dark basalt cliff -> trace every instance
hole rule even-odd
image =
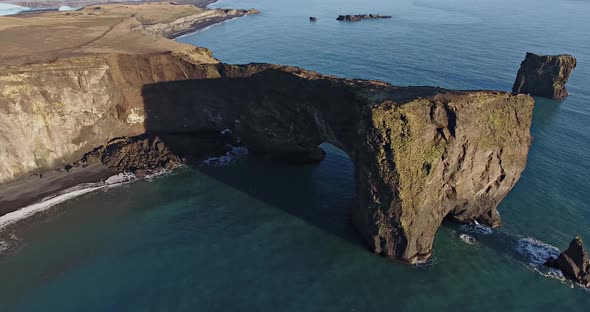
[[[567,97],[568,93],[565,86],[572,72],[576,66],[576,59],[570,55],[563,55],[547,56],[534,54],[529,52],[522,63],[517,75],[513,88],[513,92],[545,97],[555,99],[563,99]]]
[[[561,270],[565,276],[566,276],[585,287],[590,288],[590,259],[584,249],[582,239],[578,236],[572,240],[567,250],[561,253],[557,259],[551,258],[544,264],[550,267]]]
[[[118,55],[60,61],[52,64],[19,66],[0,74],[0,93],[7,95],[0,100],[0,141],[6,148],[0,152],[0,159],[7,165],[0,170],[0,181],[9,181],[36,170],[51,169],[61,164],[74,162],[89,154],[117,171],[128,170],[150,162],[164,167],[180,160],[179,155],[188,154],[186,146],[199,150],[194,144],[176,144],[168,138],[172,136],[190,137],[229,129],[251,152],[289,161],[305,162],[321,160],[324,155],[317,145],[328,142],[344,150],[354,162],[357,192],[352,214],[353,224],[375,253],[413,263],[427,260],[431,254],[434,236],[444,218],[497,226],[500,220],[496,207],[514,185],[524,169],[531,140],[530,129],[533,101],[529,96],[489,91],[454,91],[430,87],[396,87],[382,82],[342,79],[296,68],[267,64],[230,65],[224,64],[196,64],[185,58],[165,53],[146,55]],[[146,135],[137,139],[129,138],[108,143],[117,137],[132,137]],[[200,151],[207,155],[209,147]],[[146,155],[138,158],[129,154]]]

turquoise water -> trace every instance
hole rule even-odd
[[[249,156],[226,166],[187,168],[151,182],[144,181],[83,196],[57,207],[60,213],[42,222],[34,222],[15,234],[21,246],[17,253],[0,259],[0,311],[424,311],[441,310],[464,311],[589,311],[590,292],[542,275],[537,269],[545,256],[556,252],[552,245],[564,248],[576,233],[590,241],[590,71],[589,1],[485,1],[341,1],[236,0],[220,2],[216,6],[260,8],[264,13],[217,25],[178,40],[211,48],[218,59],[233,63],[257,61],[291,64],[341,76],[379,79],[400,85],[437,85],[450,88],[509,90],[525,51],[544,53],[570,53],[578,57],[578,66],[568,84],[571,96],[562,102],[537,99],[532,131],[535,139],[530,153],[528,166],[519,183],[499,207],[505,225],[497,231],[452,225],[444,225],[436,236],[433,262],[426,266],[412,267],[388,261],[368,253],[350,226],[347,213],[354,192],[353,167],[344,153],[329,146],[326,160],[317,165],[291,166]],[[393,19],[348,24],[335,22],[336,15],[359,12],[394,15]],[[475,246],[464,243],[458,235],[466,232],[478,238]],[[307,22],[310,15],[319,16],[317,24]]]

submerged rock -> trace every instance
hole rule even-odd
[[[528,52],[525,59],[521,64],[516,80],[513,86],[513,92],[527,94],[555,99],[563,99],[569,95],[565,86],[571,73],[576,66],[576,59],[570,55],[561,55],[549,56],[539,55]]]
[[[359,15],[339,15],[337,19],[339,21],[357,22],[366,19],[385,19],[392,18],[392,16],[387,16],[376,14],[361,14]]]
[[[557,259],[551,257],[545,264],[545,265],[562,271],[564,275],[572,279],[585,287],[590,287],[590,259],[584,249],[582,240],[580,236],[577,236],[570,244],[567,250],[561,253]]]

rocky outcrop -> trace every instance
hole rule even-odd
[[[190,164],[213,157],[217,157],[227,154],[238,143],[233,136],[220,132],[208,133],[198,133],[159,135],[145,134],[137,136],[113,139],[104,146],[99,147],[84,155],[80,161],[75,162],[74,166],[84,166],[95,163],[101,163],[114,172],[131,172],[140,177],[162,170],[170,170],[186,163]]]
[[[585,287],[590,287],[590,259],[584,249],[582,240],[580,236],[577,236],[570,244],[567,250],[566,250],[559,255],[557,259],[551,258],[544,264],[548,266],[562,271],[564,275]]]
[[[114,139],[105,146],[100,147],[86,154],[79,163],[83,164],[99,162],[105,165],[115,172],[131,172],[139,176],[150,174],[152,170],[168,169],[172,169],[178,166],[182,163],[181,159],[170,150],[166,143],[156,136],[154,137],[143,135],[138,137]]]
[[[198,64],[170,52],[142,55],[113,55],[61,60],[48,64],[24,65],[0,72],[0,147],[0,160],[4,165],[0,170],[0,181],[6,182],[35,171],[54,168],[83,158],[89,152],[116,171],[134,167],[140,171],[143,163],[167,166],[180,160],[184,144],[175,144],[170,136],[193,137],[200,133],[218,133],[228,128],[251,152],[289,161],[310,162],[322,159],[321,143],[328,142],[344,150],[355,164],[357,196],[352,213],[353,224],[375,253],[413,263],[427,260],[431,254],[434,235],[444,218],[496,226],[501,222],[495,208],[517,181],[525,167],[531,137],[529,131],[534,101],[529,96],[487,91],[455,91],[429,87],[398,87],[375,81],[342,79],[292,67],[264,64],[233,65],[221,64]],[[132,137],[144,134],[150,136],[131,140],[111,140],[121,137]]]
[[[522,63],[517,75],[513,88],[514,93],[530,94],[536,96],[540,96],[555,99],[563,99],[567,97],[568,93],[565,86],[572,72],[576,66],[576,59],[570,55],[564,55],[546,56],[534,54],[529,52]]]
[[[393,17],[391,16],[387,16],[376,14],[361,14],[359,15],[339,15],[337,18],[338,21],[356,22],[368,19],[388,19]]]

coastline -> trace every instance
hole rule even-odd
[[[24,176],[12,181],[0,185],[0,235],[7,229],[3,224],[2,219],[9,215],[26,209],[32,206],[40,205],[57,197],[68,195],[63,193],[69,190],[75,190],[75,196],[68,196],[64,201],[80,195],[87,194],[82,189],[90,189],[88,192],[100,189],[97,185],[104,183],[110,178],[122,173],[113,171],[103,164],[97,163],[89,165],[70,167],[61,166],[57,168],[38,172]],[[246,14],[237,16],[227,14],[227,16],[204,19],[193,24],[189,27],[165,36],[165,38],[172,40],[181,36],[204,30],[213,25],[229,20],[245,16]],[[49,13],[56,13],[58,8],[40,8],[17,13],[6,17],[34,18]],[[218,0],[208,0],[206,1],[195,1],[183,2],[178,4],[191,4],[203,9]],[[139,2],[118,2],[110,4],[120,5],[124,4],[137,5],[148,3],[153,3],[153,1],[141,1]],[[33,216],[35,212],[30,212],[22,216],[20,220],[10,223],[12,225]],[[101,3],[89,3],[88,5],[96,5]],[[86,185],[86,188],[76,189]]]
[[[71,170],[59,169],[47,171],[21,178],[11,182],[2,185],[0,189],[0,217],[41,201],[45,198],[59,193],[67,189],[86,183],[95,183],[103,181],[116,174],[107,167],[101,164],[93,164],[86,167],[71,168]]]
[[[171,40],[174,40],[181,37],[190,35],[197,32],[204,31],[211,27],[211,26],[243,17],[244,16],[229,16],[225,17],[222,17],[215,19],[205,21],[194,24],[191,28],[177,32],[165,37]]]

